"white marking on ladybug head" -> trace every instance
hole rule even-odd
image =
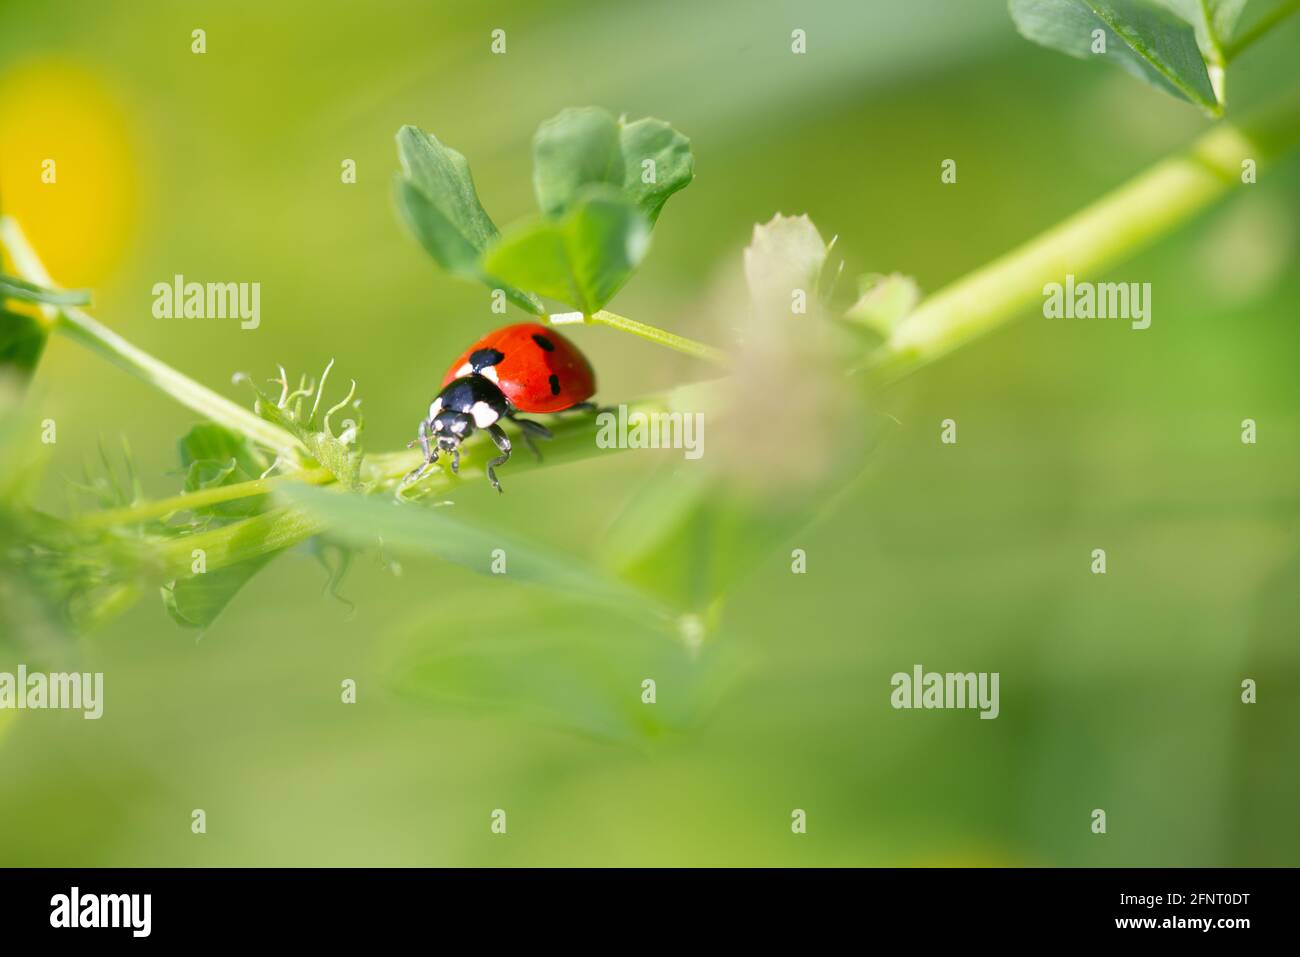
[[[478,428],[485,428],[493,424],[498,420],[499,416],[496,410],[486,402],[478,401],[473,405],[469,411],[473,418],[475,423]]]
[[[458,434],[464,432],[467,425],[467,422],[463,419],[458,419],[451,424],[452,431]]]
[[[461,378],[472,374],[473,370],[472,366],[468,361],[456,370],[454,378]]]
[[[438,413],[442,408],[442,398],[439,394],[430,405],[428,418],[431,420],[436,417]]]
[[[488,379],[494,383],[499,383],[499,379],[497,370],[495,366],[486,366],[480,370],[479,374]]]

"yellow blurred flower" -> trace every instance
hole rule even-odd
[[[119,262],[134,225],[137,175],[131,143],[129,114],[105,77],[64,60],[31,60],[0,72],[0,209],[18,219],[55,280],[67,286],[99,286]]]

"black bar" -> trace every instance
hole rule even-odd
[[[478,928],[494,935],[537,932],[536,944],[556,935],[582,934],[609,923],[652,936],[707,923],[709,936],[766,934],[774,924],[883,940],[893,933],[920,934],[924,940],[1045,941],[1108,938],[1150,942],[1208,940],[1230,945],[1253,933],[1279,934],[1292,925],[1294,871],[1217,869],[787,870],[611,870],[426,870],[224,869],[102,870],[44,869],[0,874],[0,922],[8,944],[26,940],[57,941],[75,935],[80,944],[203,941],[206,945],[285,939],[301,943],[375,943],[376,928]],[[70,923],[73,887],[80,907],[78,921],[117,916],[118,927],[51,926]],[[127,900],[117,895],[148,895],[148,935],[144,936],[144,896]]]

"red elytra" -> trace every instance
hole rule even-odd
[[[495,330],[473,344],[449,368],[442,383],[443,388],[456,378],[469,374],[470,356],[481,350],[495,350],[503,356],[483,372],[490,376],[494,370],[496,383],[517,411],[536,413],[552,413],[567,409],[590,398],[595,393],[595,374],[590,364],[577,347],[552,328],[536,323],[520,323]]]

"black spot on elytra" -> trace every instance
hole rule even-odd
[[[503,353],[496,349],[489,348],[477,350],[470,355],[469,360],[472,369],[476,374],[485,368],[499,364],[505,357]]]
[[[553,373],[549,378],[549,383],[552,395],[558,395],[560,392],[560,384],[558,376]]]
[[[532,338],[540,348],[547,352],[553,352],[555,349],[554,343],[542,334],[533,334]]]

